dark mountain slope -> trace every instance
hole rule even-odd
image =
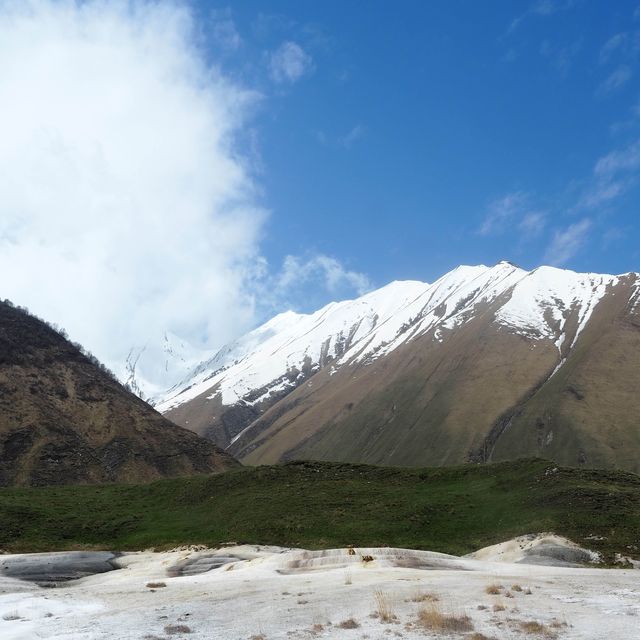
[[[211,443],[170,422],[118,383],[108,371],[44,322],[5,302],[0,302],[0,486],[118,482],[142,482],[160,478],[225,470],[238,464],[233,458]]]

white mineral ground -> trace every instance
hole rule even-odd
[[[8,576],[0,577],[0,639],[5,640],[52,638],[80,640],[109,639],[172,639],[217,640],[341,638],[473,638],[472,632],[500,640],[514,638],[567,638],[625,640],[640,640],[640,573],[633,569],[607,569],[556,565],[595,557],[558,537],[544,535],[519,538],[461,558],[437,553],[389,548],[315,551],[248,546],[237,546],[218,549],[187,548],[170,551],[125,553],[114,561],[120,570],[93,575],[47,588]],[[417,616],[423,607],[433,607],[443,615],[468,616],[474,631],[452,632],[424,629]],[[37,556],[0,556],[3,566],[27,562]],[[392,619],[385,623],[378,614],[380,599]],[[489,585],[501,586],[497,596],[486,592]],[[353,628],[341,628],[341,622],[354,620]],[[542,624],[543,628],[521,626],[533,622]]]

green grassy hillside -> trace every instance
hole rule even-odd
[[[316,548],[352,545],[412,547],[461,554],[524,533],[553,531],[604,553],[609,560],[618,551],[640,558],[640,476],[630,473],[556,467],[547,461],[535,459],[504,463],[428,469],[405,469],[331,463],[301,462],[269,467],[243,468],[212,476],[159,481],[151,484],[0,489],[0,547],[9,551],[59,550],[90,547],[129,550],[193,543],[216,544],[230,541]]]

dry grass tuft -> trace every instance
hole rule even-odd
[[[374,597],[376,604],[376,612],[378,615],[381,622],[388,623],[397,620],[397,616],[394,614],[393,609],[388,596],[383,590],[374,590]]]
[[[490,637],[485,635],[485,634],[477,632],[475,632],[470,635],[465,637],[465,640],[496,640],[495,636]]]
[[[524,633],[535,635],[541,635],[547,638],[556,638],[557,634],[550,629],[545,625],[539,622],[535,621],[524,621],[519,623],[520,630]]]
[[[167,586],[165,582],[149,582],[144,586],[151,589],[162,588]]]
[[[15,611],[13,612],[6,613],[2,615],[2,619],[6,621],[13,621],[20,620],[21,616]]]
[[[192,631],[187,625],[179,624],[173,625],[168,625],[164,627],[164,632],[168,635],[175,635],[185,633],[192,633]]]
[[[421,592],[423,593],[418,593],[407,601],[416,603],[429,602],[439,602],[440,599],[439,595],[433,592]]]
[[[502,585],[495,583],[489,585],[485,588],[485,592],[490,595],[496,595],[500,594],[503,588]]]
[[[514,584],[511,586],[511,590],[515,592],[522,592],[523,590],[522,586],[518,584]]]
[[[355,629],[360,627],[360,625],[357,621],[352,618],[348,618],[350,619],[345,620],[337,625],[339,627],[337,628],[346,629]]]
[[[492,609],[494,612],[498,612],[505,611],[506,607],[504,605],[500,604],[496,604],[494,605],[493,605]]]
[[[465,615],[444,614],[436,604],[431,604],[422,608],[418,613],[418,621],[424,628],[437,631],[443,631],[464,632],[473,630],[473,625],[469,616]]]

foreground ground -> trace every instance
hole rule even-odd
[[[43,588],[31,582],[8,577],[0,577],[0,637],[5,640],[63,639],[67,640],[146,639],[240,640],[378,638],[465,638],[469,640],[528,638],[640,640],[640,571],[629,569],[576,568],[524,563],[573,561],[575,552],[571,547],[551,558],[530,549],[526,555],[527,539],[480,552],[475,558],[449,556],[437,553],[384,548],[308,551],[249,546],[231,547],[217,550],[193,549],[125,554],[114,561],[121,569]],[[25,557],[2,556],[5,565],[25,563]]]

